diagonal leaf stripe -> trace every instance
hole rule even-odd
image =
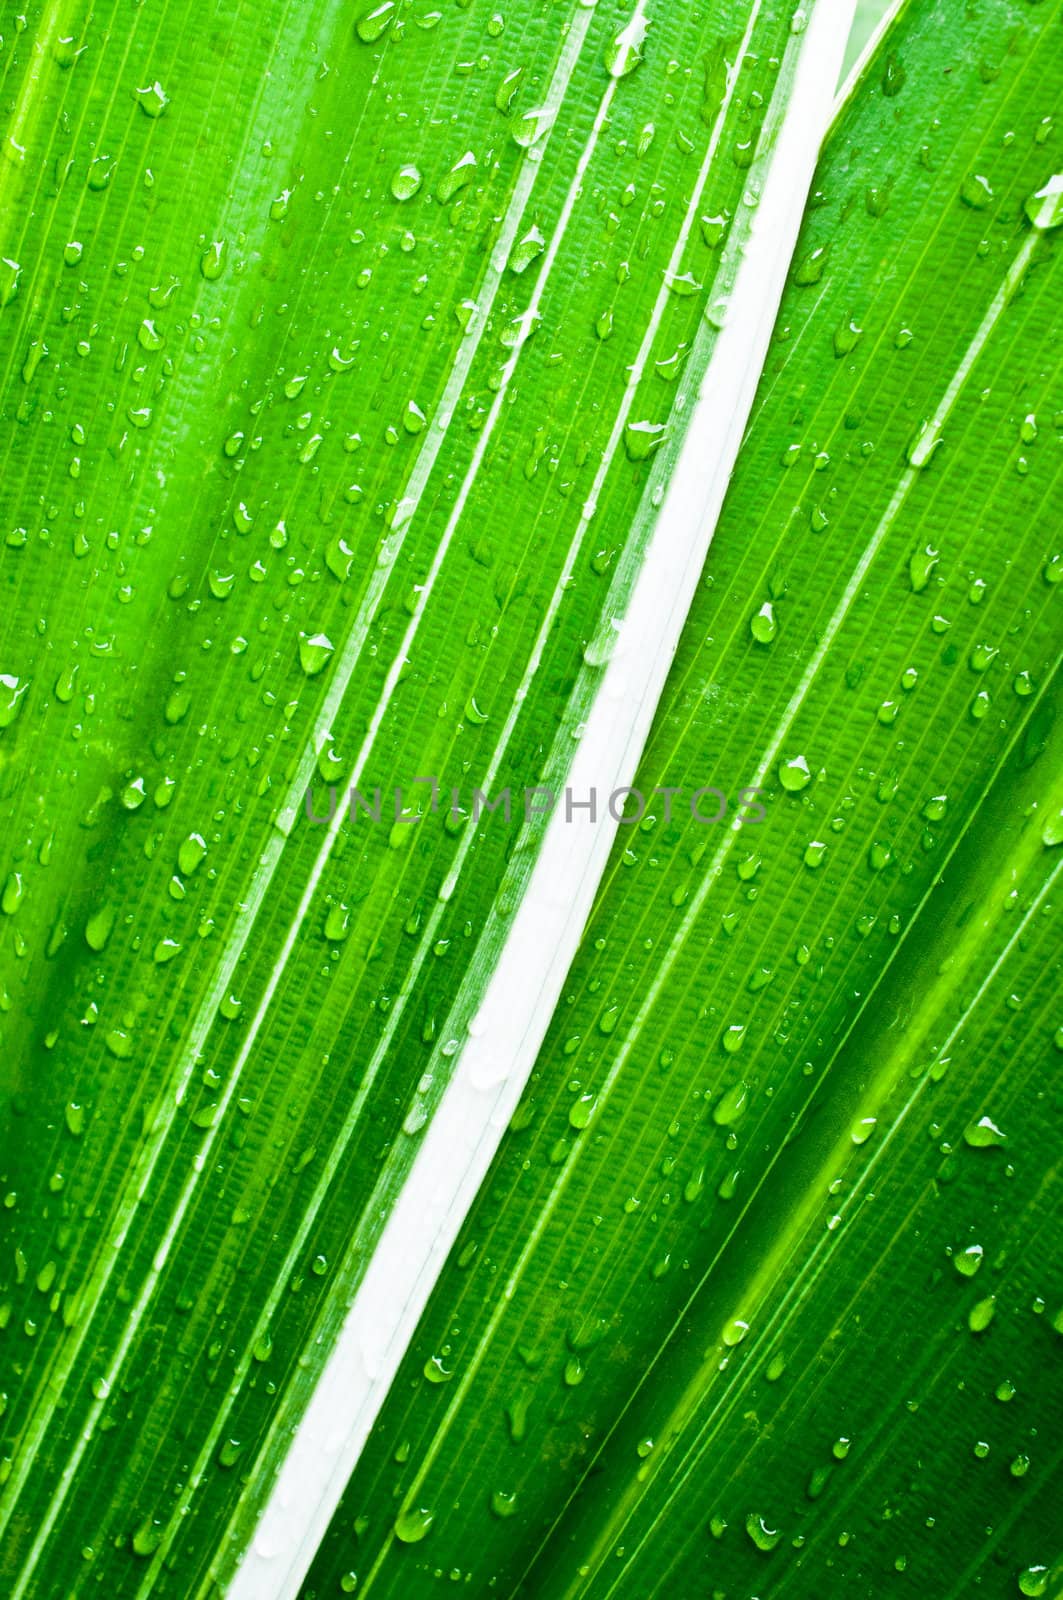
[[[185,7],[154,0],[131,20],[70,6],[35,9],[9,45],[3,69],[15,88],[1,214],[6,503],[3,749],[10,850],[4,900],[9,1109],[7,1221],[16,1273],[2,1314],[12,1342],[4,1570],[17,1597],[92,1578],[121,1592],[191,1591],[235,1507],[238,1544],[446,1087],[546,835],[574,849],[588,904],[609,832],[528,825],[513,847],[501,826],[427,806],[423,773],[485,786],[564,785],[583,722],[618,683],[609,645],[653,638],[635,673],[642,724],[605,719],[611,771],[630,775],[684,608],[682,587],[669,595],[672,634],[628,625],[662,587],[640,581],[655,518],[701,381],[719,371],[713,495],[721,493],[755,375],[755,353],[724,313],[759,291],[765,335],[806,180],[844,31],[841,3],[794,15],[738,3],[712,15],[654,7],[533,9],[509,42],[472,7],[446,19],[384,4],[353,17],[337,5],[224,7],[205,30]],[[322,833],[299,808],[311,779],[400,792],[391,828],[338,812]],[[799,58],[811,62],[785,165],[788,203],[769,205],[767,177]],[[693,581],[711,533],[688,473],[678,544]],[[578,900],[562,941],[535,957],[558,985],[580,921]],[[484,1103],[483,1165],[498,1134]]]
[[[1059,1452],[1029,1443],[1060,1416],[1049,1310],[1059,1302],[1058,1165],[1049,1124],[1057,950],[1058,749],[1051,743],[1058,655],[1054,538],[1058,268],[1048,110],[1058,78],[1058,11],[996,5],[975,19],[927,2],[902,13],[831,136],[748,439],[639,779],[642,792],[738,772],[769,787],[764,829],[721,830],[719,846],[659,808],[615,855],[529,1087],[344,1496],[304,1592],[418,1593],[449,1572],[478,1592],[617,1595],[853,1591],[878,1594],[912,1581],[924,1592],[1050,1593]],[[950,1257],[964,1238],[988,1239],[980,1281],[957,1327]],[[977,1128],[996,1108],[1016,1157],[993,1166]],[[981,1440],[1015,1463],[983,1490]]]
[[[356,668],[383,591],[383,582],[371,580],[316,726],[315,737],[300,760],[277,817],[276,829],[262,855],[211,985],[194,1018],[184,1052],[177,1062],[177,1081],[172,1100],[151,1129],[152,1136],[118,1199],[116,1233],[121,1241],[147,1190],[184,1098],[188,1083],[231,986],[315,769],[315,748],[332,724]],[[222,1118],[236,1097],[240,1081],[340,832],[344,813],[338,809],[319,852],[217,1107],[206,1139],[170,1219],[102,1385],[106,1393],[96,1401],[99,1409],[114,1385],[168,1260],[171,1247],[190,1204]],[[461,509],[461,502],[447,524],[416,611],[408,627],[345,790],[359,785],[367,758],[415,634],[435,576],[446,553]],[[511,224],[501,232],[498,269],[491,275],[487,304],[476,311],[480,322],[489,311],[531,187],[531,180],[517,184]],[[62,1484],[39,1527],[26,1575],[48,1539],[92,1431],[86,1431],[71,1457]],[[474,477],[524,341],[518,339],[468,473]],[[587,29],[575,29],[562,54],[556,74],[557,95],[564,95]],[[445,415],[461,393],[476,346],[472,341],[451,373],[442,401]],[[83,1291],[91,1305],[105,1292],[118,1257],[107,1251]],[[63,1383],[76,1364],[89,1323],[83,1318],[80,1329],[67,1341],[54,1389]],[[429,435],[436,448],[422,448],[410,480],[421,488],[438,454],[440,434]],[[37,1438],[31,1432],[24,1455],[27,1470],[53,1414],[46,1409],[37,1420]],[[404,523],[415,512],[417,497],[408,487],[398,509]],[[386,555],[391,567],[402,544],[397,539]],[[310,1209],[306,1231],[315,1219],[316,1208]],[[356,1107],[360,1110],[366,1094],[360,1091]],[[12,1505],[19,1486],[17,1479],[10,1500]]]
[[[746,1219],[764,1236],[770,1220],[773,1249],[758,1259],[756,1277],[739,1288],[741,1270],[720,1288],[725,1296],[740,1294],[741,1317],[721,1320],[725,1332],[739,1322],[755,1331],[755,1338],[741,1340],[741,1370],[713,1404],[713,1395],[734,1344],[726,1336],[702,1351],[702,1363],[660,1433],[669,1444],[638,1482],[612,1496],[603,1484],[598,1491],[609,1515],[598,1518],[585,1564],[595,1580],[570,1587],[610,1594],[634,1580],[630,1569],[618,1575],[609,1556],[619,1539],[635,1564],[649,1561],[658,1569],[663,1538],[673,1556],[662,1581],[681,1581],[685,1562],[696,1559],[704,1530],[690,1527],[691,1501],[704,1505],[711,1458],[722,1430],[736,1430],[741,1405],[749,1403],[777,1351],[786,1350],[788,1369],[801,1338],[802,1313],[836,1257],[860,1246],[841,1233],[875,1197],[873,1186],[906,1143],[906,1166],[926,1165],[919,1113],[952,1067],[958,1043],[967,1051],[993,1039],[994,1024],[983,1015],[1019,991],[1026,995],[1030,1028],[1022,1030],[1036,1061],[1038,1033],[1050,1019],[1052,946],[1058,935],[1050,896],[1058,887],[1061,864],[1044,850],[1042,801],[1058,810],[1063,794],[1059,781],[1046,796],[1042,777],[1023,773],[1013,754],[978,820],[977,838],[966,840],[950,866],[975,893],[955,919],[931,920],[939,895],[932,892],[920,917],[931,915],[918,961],[924,966],[936,956],[937,981],[911,1006],[911,972],[891,974],[889,999],[907,1016],[899,1037],[870,1040],[860,1025],[839,1051],[837,1066],[852,1076],[856,1060],[882,1054],[871,1082],[864,1071],[846,1086],[860,1112],[849,1128],[825,1130],[809,1139],[809,1129],[799,1126],[781,1155],[781,1166],[799,1160],[803,1181],[785,1186],[801,1205],[781,1226],[777,1202]],[[965,1139],[979,1127],[987,1090],[993,1097],[994,1113],[1016,1126],[1023,1094],[1004,1096],[989,1074],[968,1073],[953,1119],[967,1111]],[[891,1263],[918,1244],[926,1196],[914,1188],[898,1192],[890,1211],[900,1217],[894,1234],[881,1229]],[[862,1283],[843,1319],[873,1324],[890,1318],[891,1281],[849,1279]],[[672,1336],[683,1342],[686,1327],[702,1327],[709,1307],[692,1299]],[[923,1375],[937,1399],[947,1390],[951,1371],[936,1372],[920,1350]],[[884,1466],[881,1452],[853,1471],[850,1504],[869,1476]],[[859,1150],[864,1130],[877,1130],[870,1156]],[[803,1550],[827,1543],[823,1529],[799,1546]],[[680,1539],[670,1538],[672,1518],[685,1525]],[[842,1283],[824,1283],[820,1293],[836,1295]],[[947,1159],[937,1182],[954,1181]],[[815,1412],[816,1401],[785,1401]],[[876,1418],[883,1449],[888,1425]],[[983,848],[990,835],[998,842],[995,853]],[[1058,1184],[1058,1164],[1044,1178]],[[730,1486],[718,1481],[712,1488],[724,1495]],[[996,1295],[1015,1292],[1005,1280]],[[941,1219],[933,1217],[932,1232],[940,1235]],[[1011,846],[1000,858],[1001,834]],[[843,1195],[831,1212],[829,1196]],[[746,1442],[744,1460],[757,1452]]]
[[[545,1019],[554,1005],[616,826],[604,825],[589,857],[567,814],[555,816],[528,882],[527,895],[504,936],[505,946],[480,1004],[479,985],[459,993],[444,1033],[449,1039],[470,1032],[459,1067],[382,1238],[351,1240],[352,1276],[374,1243],[374,1259],[294,1441],[250,1554],[245,1556],[229,1592],[257,1594],[279,1580],[280,1555],[297,1543],[284,1591],[294,1594],[405,1347],[446,1244],[452,1242],[530,1069]],[[752,168],[749,190],[756,196],[758,239],[740,243],[724,252],[720,275],[733,291],[729,305],[737,335],[718,337],[713,322],[702,336],[712,355],[691,362],[699,373],[707,364],[706,397],[693,411],[685,456],[672,471],[656,538],[640,566],[621,561],[608,610],[615,631],[603,684],[591,706],[599,659],[588,660],[590,684],[578,681],[542,776],[555,789],[568,775],[579,795],[597,786],[619,793],[630,781],[717,514],[750,394],[759,342],[750,336],[759,314],[766,343],[781,265],[778,241],[793,233],[796,203],[807,187],[812,149],[804,144],[791,162]],[[787,116],[814,127],[814,107],[837,74],[835,17],[825,9],[801,54],[791,45],[789,68],[806,67],[787,99]],[[666,279],[674,277],[716,157],[721,121],[716,122]],[[573,566],[613,454],[618,448],[631,410],[622,406],[566,566]],[[633,381],[642,376],[666,301],[660,295],[632,372]],[[725,438],[714,479],[705,472],[701,442],[719,436]],[[369,1212],[378,1217],[399,1175],[384,1169]],[[769,151],[780,131],[769,113],[762,134]],[[271,1437],[252,1482],[269,1472]],[[748,50],[757,16],[755,9],[736,59]],[[270,1433],[284,1438],[285,1412],[280,1408]],[[567,751],[577,738],[580,751],[569,770]],[[516,899],[508,883],[501,890],[504,905]],[[246,1549],[246,1537],[231,1535],[235,1549]],[[737,256],[747,257],[739,280]]]

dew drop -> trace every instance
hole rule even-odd
[[[423,180],[421,172],[415,165],[407,163],[399,167],[392,175],[390,182],[390,192],[397,201],[405,202],[414,197],[421,188]]]
[[[605,67],[613,79],[621,79],[630,75],[643,60],[643,46],[647,31],[647,20],[637,13],[625,26],[614,35],[605,52]]]
[[[392,24],[395,18],[396,8],[395,0],[382,0],[382,2],[363,12],[355,21],[355,33],[363,43],[372,43],[379,39]]]
[[[779,764],[778,773],[780,785],[788,793],[797,793],[806,788],[812,776],[805,755],[798,755]]]
[[[434,1520],[434,1514],[428,1509],[421,1507],[409,1507],[401,1511],[394,1524],[394,1534],[402,1543],[411,1544],[421,1542],[427,1535]]]

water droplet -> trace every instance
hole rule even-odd
[[[883,95],[888,98],[896,97],[901,91],[906,80],[906,71],[897,58],[895,54],[890,54],[886,60],[880,82]]]
[[[161,1542],[163,1530],[161,1524],[149,1514],[140,1523],[134,1533],[131,1541],[133,1552],[138,1556],[147,1558],[154,1554]]]
[[[0,262],[0,310],[12,301],[18,293],[21,270],[20,265],[11,259],[3,258]]]
[[[513,141],[523,149],[530,149],[543,139],[552,126],[556,116],[556,109],[547,107],[539,107],[524,111],[515,124],[512,133]]]
[[[533,225],[513,247],[508,264],[511,271],[516,274],[523,274],[532,263],[544,252],[546,245],[545,239],[539,228]]]
[[[137,103],[144,114],[150,118],[155,119],[161,116],[169,101],[160,83],[156,81],[144,88],[137,88],[134,92]]]
[[[19,713],[28,685],[28,680],[23,680],[12,674],[0,673],[0,730],[12,725]]]
[[[1027,198],[1024,203],[1024,210],[1027,217],[1038,231],[1046,231],[1058,227],[1063,221],[1063,174],[1056,174],[1051,177],[1041,189]]]
[[[906,459],[913,469],[922,470],[930,461],[942,442],[940,434],[928,419],[922,419],[906,449]]]
[[[394,1535],[403,1543],[410,1544],[419,1542],[426,1537],[434,1520],[434,1514],[426,1508],[408,1507],[401,1511],[394,1524]]]
[[[703,215],[698,219],[703,240],[708,248],[715,249],[721,244],[726,234],[728,223],[728,218],[721,214]]]
[[[664,276],[667,288],[674,295],[679,298],[689,298],[701,292],[703,285],[694,276],[691,272],[679,274],[666,272]]]
[[[0,899],[0,911],[7,915],[14,915],[22,901],[24,894],[24,883],[20,873],[13,871],[8,874]]]
[[[993,198],[993,191],[987,178],[981,174],[969,174],[963,181],[960,190],[960,197],[964,204],[972,209],[981,210],[986,208]]]
[[[973,1277],[982,1265],[984,1254],[983,1246],[976,1244],[972,1244],[955,1253],[953,1257],[953,1264],[957,1272],[962,1276],[968,1278]]]
[[[525,75],[525,68],[518,67],[506,73],[495,92],[494,102],[497,109],[504,115],[508,115],[517,92]]]
[[[300,634],[299,645],[299,658],[302,669],[307,676],[316,676],[326,667],[335,649],[331,640],[323,632],[310,635]]]
[[[590,1093],[585,1093],[570,1107],[568,1120],[571,1126],[579,1131],[588,1127],[592,1119],[596,1102],[596,1096]]]
[[[745,1526],[748,1537],[759,1550],[769,1552],[775,1549],[782,1536],[780,1530],[769,1527],[763,1516],[751,1511],[745,1519]]]
[[[712,1117],[715,1124],[722,1127],[733,1127],[740,1119],[747,1106],[749,1085],[740,1079],[723,1092],[713,1110]]]
[[[921,592],[927,588],[939,559],[939,550],[928,544],[913,551],[909,559],[909,578],[913,592]]]
[[[495,1516],[504,1519],[513,1515],[517,1508],[517,1497],[515,1491],[507,1491],[496,1489],[491,1492],[490,1499],[490,1508]]]
[[[645,419],[627,424],[625,431],[625,448],[630,461],[637,462],[645,460],[657,451],[665,441],[667,434],[667,426],[662,423],[655,423]]]
[[[395,0],[382,0],[382,2],[363,12],[355,21],[355,31],[358,38],[365,43],[372,43],[381,37],[394,20],[396,11]]]
[[[779,781],[783,789],[789,793],[798,793],[810,783],[811,775],[805,755],[798,755],[779,764],[778,771]]]
[[[477,161],[472,151],[466,151],[452,166],[440,180],[436,187],[436,198],[445,205],[461,190],[471,183],[477,170]]]
[[[116,918],[116,908],[113,904],[102,907],[88,919],[85,929],[85,940],[91,950],[99,952],[105,948],[111,936]]]
[[[212,241],[206,248],[200,258],[200,270],[203,277],[209,281],[214,281],[220,278],[224,270],[227,250],[225,241]]]
[[[843,358],[854,350],[863,334],[863,330],[851,316],[836,328],[833,337],[833,346],[835,357],[839,359]]]
[[[421,172],[415,165],[407,163],[399,167],[392,175],[390,182],[390,191],[394,198],[402,203],[414,197],[420,189],[423,181]]]
[[[1047,847],[1053,848],[1063,844],[1063,806],[1054,813],[1050,814],[1044,822],[1041,835],[1043,844]]]
[[[775,638],[777,631],[777,624],[773,606],[770,601],[765,601],[750,620],[750,631],[753,638],[759,643],[768,644]]]
[[[403,427],[405,432],[410,435],[416,435],[421,433],[427,425],[427,419],[424,413],[414,401],[410,399],[407,403],[403,416]]]
[[[1002,1132],[988,1116],[984,1116],[968,1124],[964,1131],[963,1137],[967,1145],[972,1148],[982,1149],[1003,1146],[1006,1142],[1006,1134]]]
[[[995,1296],[991,1295],[975,1303],[968,1315],[968,1325],[972,1332],[979,1333],[987,1329],[995,1314]]]
[[[137,336],[138,342],[145,351],[153,352],[162,348],[164,343],[163,337],[156,327],[153,319],[144,318],[138,329]]]
[[[637,13],[611,40],[605,52],[605,66],[611,77],[621,79],[631,74],[643,59],[643,46],[647,31],[647,20]]]

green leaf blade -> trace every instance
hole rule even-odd
[[[120,36],[89,21],[53,56],[67,19],[49,11],[12,56],[28,159],[1,198],[20,276],[0,324],[7,364],[9,582],[18,599],[3,640],[30,690],[4,735],[12,843],[4,976],[20,1030],[10,1056],[16,1279],[7,1318],[19,1337],[3,1503],[11,1595],[92,1577],[137,1595],[205,1585],[233,1510],[246,1525],[326,1354],[449,1073],[452,1048],[488,975],[537,852],[534,832],[507,879],[508,835],[429,812],[423,773],[513,783],[566,774],[574,733],[601,677],[615,598],[633,585],[698,372],[689,355],[724,255],[696,226],[697,170],[720,213],[741,210],[776,69],[769,51],[734,52],[752,13],[735,5],[704,63],[703,18],[659,14],[659,51],[627,79],[608,74],[615,20],[586,8],[538,19],[519,43],[526,78],[512,104],[466,70],[480,44],[479,13],[450,18],[447,47],[386,11],[358,21],[336,6],[267,10],[237,53],[235,15],[192,38],[184,11],[157,4]],[[391,803],[395,781],[420,796],[423,821],[317,827],[301,810],[308,782],[340,776]],[[671,96],[669,40],[697,63]],[[761,32],[797,55],[787,19],[769,17]],[[613,287],[630,289],[628,314],[605,326]],[[738,81],[749,102],[738,128],[728,98]],[[593,517],[618,534],[591,552]]]
[[[769,1234],[744,1230],[742,1217],[770,1187],[795,1118],[819,1116],[850,1134],[837,1053],[892,971],[893,950],[919,949],[925,927],[963,910],[967,878],[945,893],[956,851],[994,849],[979,825],[990,794],[1044,743],[1058,659],[1050,523],[1059,469],[1023,424],[1052,415],[1058,376],[1051,337],[1059,271],[1052,237],[1033,234],[1023,207],[1052,165],[1040,139],[1050,34],[1024,9],[1002,6],[976,23],[911,6],[825,160],[822,210],[810,216],[802,259],[827,242],[833,249],[821,281],[796,285],[782,311],[780,343],[638,785],[766,782],[769,820],[725,840],[660,825],[617,854],[516,1125],[473,1212],[309,1580],[318,1592],[356,1571],[362,1592],[410,1594],[450,1569],[505,1593],[680,1593],[717,1571],[722,1586],[750,1584],[768,1552],[740,1528],[731,1557],[708,1542],[704,1458],[691,1447],[692,1479],[659,1528],[640,1442],[656,1437],[655,1374],[680,1365],[691,1294],[704,1277],[721,1326],[743,1312],[743,1296],[715,1290],[784,1272]],[[736,1379],[730,1423],[706,1434],[718,1490],[740,1467],[743,1384]],[[979,1535],[975,1487],[949,1560],[968,1582],[996,1571]],[[1016,1478],[1015,1518],[1036,1531],[1049,1490]],[[941,428],[941,449],[914,470],[907,457],[924,416]],[[808,1347],[829,1335],[835,1303],[828,1280],[809,1315]],[[991,151],[992,224],[960,191],[986,164]],[[1044,1073],[1048,1043],[1040,990],[1029,1008],[1030,1045]],[[866,1583],[859,1544],[833,1551],[822,1534],[819,1554]],[[396,1513],[432,1513],[423,1545],[394,1534]],[[1022,918],[1041,912],[1036,876],[1016,892]],[[931,103],[941,123],[924,161],[921,115]],[[423,1374],[433,1357],[452,1363],[450,1382],[433,1386]],[[1042,767],[1030,793],[1051,814],[1051,775]],[[770,603],[776,630],[762,641],[749,624]],[[1039,944],[1022,980],[1046,966],[1048,944]],[[791,1592],[803,1593],[800,1558],[791,1556]],[[1044,1151],[1044,1121],[1031,1125],[1030,1148]],[[942,56],[957,63],[941,100]],[[798,1264],[808,1241],[785,1234]]]

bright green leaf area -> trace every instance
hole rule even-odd
[[[5,828],[0,876],[0,1005],[3,1011],[3,1588],[10,1595],[192,1593],[238,1551],[439,1097],[535,856],[538,834],[470,815],[471,793],[562,782],[602,668],[601,643],[626,598],[722,319],[803,37],[789,7],[647,3],[653,51],[624,42],[628,6],[421,4],[123,4],[54,0],[3,22],[0,200],[0,412],[3,416],[0,743]],[[326,820],[328,786],[352,783],[383,813]]]
[[[1063,1327],[1060,1154],[1059,875],[1061,772],[1058,700],[1061,385],[1059,211],[1035,196],[1060,165],[1060,6],[912,0],[830,137],[755,412],[638,786],[765,786],[763,823],[700,828],[661,794],[621,839],[529,1088],[340,1506],[304,1594],[408,1597],[441,1593],[604,1600],[934,1596],[934,1600],[1059,1594]]]

